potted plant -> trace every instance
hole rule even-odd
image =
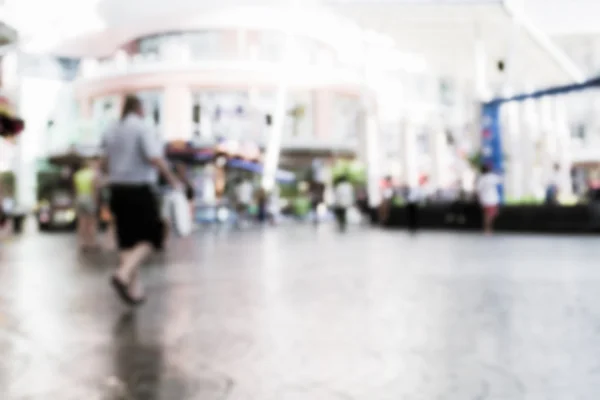
[[[0,96],[0,136],[6,140],[14,140],[23,130],[25,126],[24,121],[16,115],[12,104],[6,96]],[[19,211],[18,208],[13,209],[9,214],[13,222],[13,233],[19,233],[22,231],[23,221],[25,217],[25,213]],[[6,213],[2,209],[3,196],[0,192],[0,214],[4,216],[0,219],[6,219]]]

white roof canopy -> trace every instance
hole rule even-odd
[[[507,7],[504,2],[479,0],[463,1],[442,0],[434,1],[376,1],[329,0],[329,4],[337,12],[355,21],[364,28],[386,34],[404,51],[421,54],[435,71],[441,74],[471,80],[475,77],[476,44],[479,39],[483,41],[486,55],[486,75],[492,82],[502,80],[497,67],[498,61],[504,61],[508,72],[519,83],[515,89],[522,90],[528,86],[537,87],[580,80],[584,78],[576,66],[518,10]]]
[[[511,76],[518,80],[515,90],[524,90],[526,86],[537,87],[583,79],[580,72],[520,11],[506,7],[506,1],[494,0],[295,0],[296,6],[307,10],[323,4],[336,14],[347,17],[364,29],[387,35],[400,51],[420,55],[436,73],[469,81],[473,79],[475,72],[475,43],[481,39],[486,51],[486,75],[493,83],[502,79],[497,70],[497,61],[504,61]],[[189,16],[191,11],[215,7],[227,8],[242,5],[247,7],[255,5],[283,7],[294,0],[223,0],[219,2],[204,0],[130,0],[126,2],[115,0],[57,0],[50,2],[42,0],[6,0],[2,15],[18,29],[30,47],[62,52],[64,48],[110,50],[126,36],[136,33],[138,29],[146,30],[144,21],[152,21],[158,10],[164,21],[176,16]],[[65,44],[65,39],[80,37],[68,46],[56,46],[56,41]],[[39,18],[34,18],[30,11],[35,9]],[[515,29],[514,21],[518,22],[519,29]],[[136,24],[130,19],[137,16]],[[347,41],[357,40],[354,36]],[[104,31],[102,25],[110,28]]]

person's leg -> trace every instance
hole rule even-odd
[[[89,234],[89,245],[94,248],[97,248],[97,239],[98,221],[94,212],[89,217],[88,236]]]
[[[108,220],[108,226],[106,227],[106,231],[104,239],[104,243],[103,243],[106,250],[112,250],[116,249],[116,230],[114,221],[113,217],[109,222]]]
[[[91,229],[92,220],[91,216],[87,213],[82,213],[80,216],[80,222],[81,236],[82,244],[84,248],[88,249],[93,246],[93,239]]]
[[[483,229],[485,234],[491,234],[492,220],[492,214],[489,207],[484,207],[483,210]]]
[[[137,271],[134,275],[131,282],[129,286],[129,290],[130,294],[134,299],[138,299],[138,301],[142,301],[145,297],[145,290],[142,281],[141,282],[139,271]]]
[[[341,221],[341,225],[340,223],[341,229],[342,231],[346,231],[347,227],[347,212],[348,212],[347,208],[343,207],[341,209],[341,216],[340,214]]]
[[[136,244],[133,248],[126,250],[120,251],[120,261],[118,269],[116,273],[117,277],[125,284],[129,285],[137,275],[139,267],[152,252],[152,247],[150,243],[143,242]]]
[[[96,248],[96,233],[97,227],[96,206],[93,200],[90,200],[85,218],[85,227],[86,243],[89,248]]]
[[[498,208],[496,207],[492,207],[490,210],[489,222],[488,231],[489,234],[492,234],[494,230],[494,224],[498,214]]]
[[[86,247],[85,234],[85,222],[84,213],[79,210],[78,209],[77,218],[77,235],[78,245],[80,249],[84,249]]]
[[[409,230],[414,232],[415,231],[417,226],[416,219],[416,204],[412,203],[409,203],[407,208],[408,214],[408,224]]]
[[[90,218],[87,213],[82,213],[80,217],[80,221],[82,240],[82,244],[84,248],[89,249],[90,245],[90,226],[89,228],[90,222],[89,223]]]
[[[340,231],[342,230],[341,209],[341,208],[336,206],[333,210],[335,219],[337,226]]]
[[[193,225],[195,222],[195,205],[193,201],[189,201],[189,207],[190,217]]]
[[[413,213],[414,211],[413,219],[414,217],[413,224],[414,222],[414,227],[415,233],[419,228],[419,206],[416,204],[412,205],[414,206]]]

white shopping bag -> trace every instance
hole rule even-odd
[[[176,232],[181,236],[188,236],[192,231],[192,221],[189,204],[182,190],[175,190],[168,193],[166,199],[170,213],[171,218],[170,218]]]

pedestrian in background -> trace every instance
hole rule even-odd
[[[348,210],[355,205],[355,197],[354,188],[347,176],[343,175],[337,179],[334,190],[335,198],[335,208],[334,210],[339,230],[344,233],[347,229]]]
[[[492,234],[495,220],[498,216],[500,199],[499,187],[501,180],[491,169],[489,166],[485,165],[481,168],[481,174],[478,179],[476,186],[478,195],[478,199],[483,212],[483,229],[485,234],[490,235]]]

